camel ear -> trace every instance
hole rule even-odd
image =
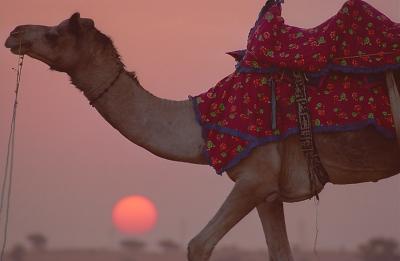
[[[79,23],[80,18],[80,14],[79,12],[75,12],[69,19],[69,29],[72,33],[77,34],[79,34],[80,30],[80,21]]]

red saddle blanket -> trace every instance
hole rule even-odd
[[[338,14],[316,28],[310,29],[302,29],[285,25],[281,14],[281,5],[276,1],[269,0],[262,10],[254,28],[250,31],[247,50],[230,53],[238,60],[236,71],[222,80],[207,92],[192,98],[199,123],[202,127],[206,146],[205,152],[212,166],[219,174],[233,167],[256,147],[269,142],[274,142],[298,133],[297,108],[291,70],[304,71],[308,78],[307,89],[314,132],[350,131],[371,125],[388,138],[395,138],[393,118],[386,88],[385,71],[400,68],[400,26],[361,0],[347,1]]]

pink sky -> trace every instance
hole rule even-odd
[[[177,163],[160,159],[126,140],[107,124],[69,82],[67,75],[49,71],[45,65],[26,57],[23,74],[17,128],[15,176],[11,206],[9,245],[23,241],[27,234],[38,231],[48,236],[50,247],[82,247],[115,246],[122,237],[111,225],[111,211],[114,203],[124,195],[141,194],[153,200],[159,209],[159,221],[154,231],[138,238],[153,243],[162,238],[170,238],[185,243],[205,225],[223,201],[233,184],[227,178],[215,175],[211,167]],[[243,1],[194,1],[174,0],[153,2],[146,0],[126,1],[23,0],[3,3],[0,12],[0,39],[3,43],[11,30],[18,24],[39,24],[54,25],[79,10],[83,17],[93,17],[98,28],[112,37],[127,67],[136,71],[143,86],[154,94],[165,98],[180,99],[206,91],[222,78],[234,70],[234,62],[224,52],[245,47],[247,34],[264,2],[259,0]],[[393,237],[400,241],[400,176],[373,184],[341,186],[326,185],[319,204],[319,248],[353,248],[373,236]],[[306,27],[315,26],[337,12],[344,0],[286,0],[283,8],[286,21],[291,24]],[[10,69],[16,65],[16,58],[4,48],[0,48],[0,134],[0,162],[4,163],[15,83],[15,73]],[[313,200],[300,203],[285,205],[290,241],[311,248],[315,229],[315,210]],[[220,245],[234,244],[249,248],[265,248],[262,230],[256,215],[252,213],[227,235]],[[368,0],[395,21],[400,22],[400,0]]]

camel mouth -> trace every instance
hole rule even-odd
[[[50,66],[51,70],[53,66],[53,62],[50,60],[40,56],[32,52],[29,52],[29,50],[26,50],[24,54],[25,54],[33,58],[43,62]]]
[[[22,41],[21,39],[16,39],[15,37],[11,36],[6,40],[5,45],[5,47],[9,49],[14,54],[18,55],[22,54],[26,54],[29,50],[32,45],[31,43],[26,41]]]

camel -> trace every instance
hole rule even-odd
[[[92,19],[82,18],[76,13],[56,26],[22,25],[15,28],[4,45],[14,54],[25,54],[48,65],[52,70],[67,73],[76,87],[83,92],[92,105],[111,125],[130,141],[158,156],[169,160],[199,164],[207,164],[207,160],[203,154],[204,144],[201,127],[196,121],[191,100],[172,101],[156,97],[144,89],[133,72],[126,71],[118,53],[110,38],[97,30]],[[307,164],[297,136],[293,135],[279,142],[272,142],[255,148],[248,157],[227,172],[228,177],[234,182],[233,188],[216,214],[202,230],[188,244],[188,261],[206,261],[210,259],[213,249],[225,234],[252,210],[256,208],[262,224],[271,259],[275,261],[292,261],[293,259],[286,231],[283,203],[302,201],[313,197],[310,187]],[[314,138],[321,160],[329,175],[330,182],[334,184],[350,184],[366,182],[373,182],[396,175],[400,172],[400,150],[396,142],[381,135],[372,127],[367,127],[357,131],[337,132],[316,134]],[[322,184],[316,183],[317,191],[324,189]]]

